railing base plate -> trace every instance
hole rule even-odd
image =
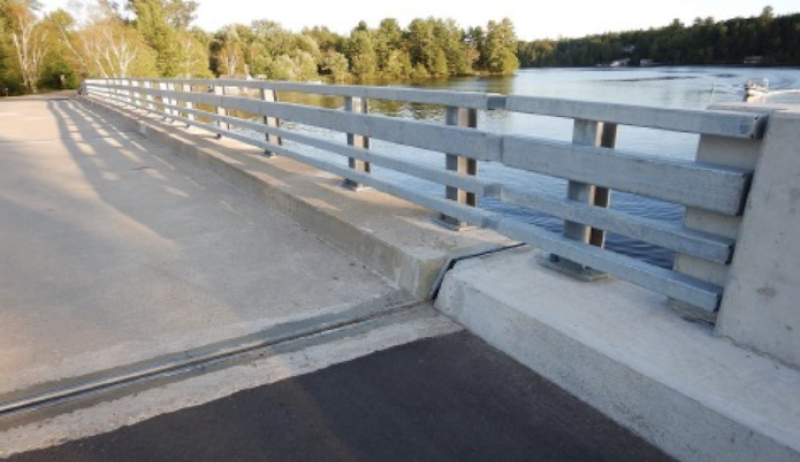
[[[546,258],[542,258],[540,262],[544,266],[579,280],[586,282],[593,282],[611,278],[608,274],[577,263],[554,254],[550,254]]]
[[[458,220],[454,218],[445,215],[439,214],[432,220],[437,224],[449,230],[454,231],[463,231],[473,229],[477,227]]]
[[[357,183],[350,180],[344,180],[341,185],[344,188],[354,192],[361,192],[371,190],[375,189],[374,188]]]
[[[683,319],[687,321],[711,325],[716,325],[717,313],[715,312],[711,312],[673,298],[669,298],[667,305],[671,311],[672,311]]]

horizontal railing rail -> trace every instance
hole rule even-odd
[[[270,116],[299,123],[347,133],[355,132],[366,136],[400,144],[437,151],[449,152],[479,160],[499,160],[500,137],[490,133],[457,127],[433,125],[429,123],[363,114],[343,112],[338,110],[313,107],[290,103],[266,102],[244,97],[202,94],[145,88],[136,92],[162,98],[173,99],[179,98],[183,101],[241,111],[255,115]],[[109,85],[110,89],[123,90],[130,88],[121,85]]]
[[[653,198],[697,207],[730,215],[736,215],[741,211],[751,172],[695,162],[641,155],[602,147],[580,146],[571,143],[507,135],[504,140],[501,162],[506,166],[576,181],[598,185]]]
[[[484,161],[499,161],[508,166],[578,181],[587,182],[667,201],[677,202],[735,216],[741,210],[743,194],[749,180],[749,173],[728,168],[708,166],[699,163],[626,154],[603,148],[576,146],[570,143],[516,136],[506,136],[502,158],[500,154],[500,136],[479,130],[432,125],[428,123],[310,107],[288,103],[272,103],[241,97],[204,94],[184,94],[180,92],[151,89],[142,89],[137,92],[163,98],[181,98],[185,101],[282,119],[348,133],[353,132],[367,136],[404,145],[445,152]],[[663,183],[662,178],[671,178],[675,184]],[[111,84],[110,88],[125,90],[124,86]],[[704,194],[697,194],[702,187]]]
[[[717,310],[724,287],[603,248],[606,231],[721,265],[730,264],[736,240],[668,222],[636,216],[607,207],[612,189],[734,217],[742,215],[753,171],[707,163],[667,158],[617,150],[613,147],[617,124],[741,139],[758,139],[764,134],[765,117],[747,113],[719,111],[691,111],[540,98],[398,88],[233,80],[183,79],[114,79],[85,81],[85,94],[99,101],[138,109],[255,146],[275,155],[288,157],[344,178],[352,184],[368,186],[418,204],[456,221],[490,229],[556,255],[551,263],[569,270],[571,265],[610,274],[710,312]],[[496,162],[512,168],[565,179],[576,194],[563,198],[477,177],[475,168],[438,168],[371,150],[368,142],[353,143],[355,135],[447,154],[455,159]],[[266,99],[264,91],[318,94],[365,100],[374,99],[437,105],[468,112],[471,123],[447,125],[371,114],[366,111],[346,111],[278,101],[275,93]],[[515,134],[501,134],[475,128],[476,111],[500,109],[575,119],[576,137],[572,143]],[[463,194],[434,197],[393,181],[374,176],[368,168],[357,168],[352,161],[375,165],[480,197],[491,198],[561,219],[572,229],[559,234],[465,199]],[[271,121],[288,121],[348,134],[348,144],[308,134]],[[309,155],[278,140],[322,150],[351,159],[350,167]],[[221,87],[241,89],[238,94],[226,94]],[[250,95],[242,89],[259,90],[260,95]],[[253,117],[232,116],[232,110]],[[241,130],[263,134],[259,139]]]
[[[343,97],[353,97],[410,103],[429,104],[486,110],[502,109],[517,112],[575,119],[594,120],[625,125],[699,134],[707,134],[739,138],[760,138],[763,134],[766,118],[757,114],[738,112],[670,109],[541,97],[519,96],[508,96],[493,94],[405,88],[352,85],[332,85],[252,80],[216,79],[127,79],[131,82],[196,86],[244,88]]]
[[[127,79],[132,82],[142,82],[161,83],[177,85],[263,89],[283,92],[312,94],[339,97],[355,97],[390,101],[460,107],[484,110],[501,109],[505,104],[505,96],[492,94],[469,92],[459,92],[393,87],[384,87],[353,85],[331,85],[289,82],[252,80],[215,79]]]
[[[508,96],[503,107],[510,111],[566,118],[589,120],[671,131],[750,139],[761,138],[763,134],[766,118],[758,114],[752,113],[704,110],[690,110],[659,108],[610,103],[580,101],[540,97],[518,96]]]

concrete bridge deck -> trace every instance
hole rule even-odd
[[[407,300],[381,278],[280,213],[258,203],[212,173],[179,158],[137,134],[118,130],[72,101],[61,99],[4,101],[0,129],[0,289],[0,395],[39,383],[93,372],[254,332],[291,319],[306,318],[365,302],[397,304]]]
[[[0,458],[16,454],[11,460],[367,460],[530,460],[669,460],[663,453],[466,332],[431,308],[280,212],[229,183],[201,165],[181,157],[65,95],[0,101],[0,403],[48,393],[50,389],[127,373],[129,364],[140,368],[207,350],[237,348],[264,334],[266,341],[231,362],[206,362],[177,379],[167,374],[73,404],[56,401],[41,410],[0,416]],[[455,237],[438,239],[449,246]]]

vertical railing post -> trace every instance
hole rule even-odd
[[[364,98],[348,96],[344,98],[345,110],[351,112],[365,114],[369,113],[368,100]],[[351,133],[347,133],[347,142],[350,146],[363,149],[369,149],[370,145],[370,141],[368,137],[362,135]],[[348,158],[348,164],[350,168],[360,172],[369,173],[371,170],[370,163],[353,158]],[[344,186],[350,189],[357,191],[365,189],[363,185],[345,178]]]
[[[137,107],[138,103],[138,99],[140,95],[136,90],[138,87],[138,83],[134,80],[128,80],[128,84],[130,88],[131,104],[134,110],[138,109]]]
[[[478,123],[477,118],[477,109],[454,107],[446,107],[446,125],[468,128],[477,128]],[[469,175],[473,176],[477,175],[477,160],[452,154],[445,154],[445,165],[446,169],[463,175]],[[477,195],[458,188],[447,186],[445,192],[446,198],[468,206],[477,206]],[[439,218],[439,222],[446,227],[453,230],[460,230],[466,227],[466,223],[459,220],[459,219],[441,214]]]
[[[600,146],[612,149],[616,147],[617,131],[617,124],[609,123],[604,123],[601,135]],[[595,186],[595,190],[594,205],[598,207],[610,208],[611,204],[611,190],[605,187]],[[604,248],[606,240],[606,231],[598,228],[591,228],[589,243],[600,248]]]
[[[119,90],[116,88],[108,88],[107,86],[107,88],[111,94],[115,97],[119,97]],[[107,84],[109,86],[116,86],[117,84],[117,80],[115,79],[110,79]],[[114,101],[114,103],[118,103],[118,101]]]
[[[600,146],[610,148],[614,148],[616,144],[616,136],[617,128],[616,124],[608,124],[591,120],[575,119],[573,131],[573,144],[581,146]],[[574,181],[569,181],[567,187],[567,199],[600,207],[610,207],[611,191],[606,188]],[[564,221],[563,236],[581,242],[601,247],[605,246],[605,230],[595,229],[585,224],[569,221]],[[604,277],[604,274],[591,268],[553,254],[547,262],[548,266],[584,280],[594,280]]]
[[[123,101],[126,106],[130,105],[131,99],[130,94],[130,90],[131,89],[127,88],[129,84],[127,79],[120,79],[119,81],[119,85],[123,87],[121,90]]]
[[[149,93],[147,93],[145,97],[147,101],[146,107],[151,111],[155,111],[154,99],[153,95]],[[143,83],[143,87],[149,90],[149,89],[153,88],[150,81],[144,81]]]
[[[223,97],[226,93],[225,86],[215,85],[213,90],[215,95]],[[223,107],[221,105],[217,105],[216,110],[216,115],[227,116],[227,110]],[[217,121],[217,124],[220,129],[230,130],[230,125],[222,121]],[[216,138],[221,139],[223,134],[217,134]]]
[[[167,98],[167,103],[173,106],[177,106],[177,100],[174,96]],[[176,109],[168,109],[167,113],[173,116],[179,116],[180,112]],[[167,85],[167,90],[171,92],[175,92],[175,87],[174,83],[168,82]],[[176,119],[172,118],[168,121],[171,123]]]
[[[182,85],[178,84],[170,83],[168,85],[171,91],[176,93],[182,90]],[[171,103],[172,105],[180,107],[181,105],[180,97],[176,95],[171,98]],[[183,111],[178,108],[172,110],[173,115],[177,117],[183,117],[184,115]]]
[[[126,79],[125,81],[126,87],[127,85],[128,102],[132,109],[136,110],[136,104],[134,90],[134,82],[130,79]]]
[[[117,97],[123,101],[119,101],[120,104],[125,105],[126,98],[125,91],[124,89],[120,88],[118,88],[124,85],[124,80],[122,79],[116,79],[114,84],[118,87],[117,89]]]
[[[595,146],[599,145],[602,134],[602,123],[593,121],[576,119],[574,123],[572,143],[578,145],[591,146]],[[569,181],[567,187],[567,199],[584,203],[594,204],[596,187],[592,185],[573,181]],[[564,229],[563,233],[566,237],[583,242],[588,243],[590,235],[590,227],[584,224],[567,221],[564,224]]]
[[[124,85],[123,93],[125,102],[126,105],[131,106],[133,110],[136,110],[135,103],[136,105],[136,91],[135,84],[132,80],[128,79],[121,80],[121,85]]]
[[[122,79],[117,79],[115,80],[115,84],[117,87],[118,97],[120,101],[118,101],[122,106],[126,105],[127,95],[126,97],[126,92],[124,88],[118,88],[124,86],[124,80]]]
[[[194,113],[188,111],[194,110],[194,105],[192,101],[185,101],[185,106],[187,110],[186,114],[186,118],[190,121],[195,121],[196,117]],[[193,93],[194,89],[193,85],[189,84],[190,85],[182,85],[182,89],[184,92]],[[191,126],[191,123],[186,123],[187,128]]]
[[[268,102],[278,102],[277,93],[275,90],[264,88],[260,88],[260,96],[263,101]],[[276,128],[280,127],[280,122],[277,118],[269,116],[264,116],[263,121],[266,126]],[[274,144],[278,146],[282,146],[282,138],[278,136],[267,133],[266,136],[266,141],[271,144]],[[265,148],[264,155],[271,158],[275,153]]]
[[[168,98],[162,94],[161,99],[161,112],[164,120],[168,120],[168,110],[165,104],[168,104]],[[164,82],[158,82],[158,88],[163,91],[167,91],[167,84]]]

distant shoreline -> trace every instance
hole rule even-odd
[[[544,66],[522,67],[518,70],[553,69],[570,69],[575,70],[579,69],[594,70],[604,70],[613,71],[637,69],[652,69],[668,67],[706,68],[711,67],[723,68],[756,69],[766,68],[777,69],[793,69],[800,70],[800,66],[789,64],[761,64],[757,65],[741,64],[657,64],[646,66],[622,66],[618,67],[602,66]]]

